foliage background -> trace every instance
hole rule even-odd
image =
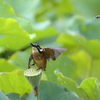
[[[70,100],[100,100],[100,76],[99,72],[100,68],[100,19],[96,19],[95,16],[100,14],[100,0],[76,0],[78,1],[72,0],[0,0],[0,91],[0,100],[35,100],[35,98],[32,91],[32,87],[27,81],[23,75],[24,70],[26,70],[29,56],[31,52],[30,42],[39,44],[44,47],[67,48],[68,51],[60,56],[55,62],[53,61],[48,62],[47,68],[43,75],[39,90],[39,96],[41,100]]]

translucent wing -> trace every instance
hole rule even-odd
[[[51,57],[52,60],[56,60],[60,54],[67,51],[67,49],[55,48],[44,48],[43,50],[45,54],[47,59],[49,60]]]

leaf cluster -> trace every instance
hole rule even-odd
[[[100,4],[100,0],[83,0],[85,1],[77,0],[78,1],[72,0],[0,0],[0,91],[0,100],[35,100],[35,96],[33,94],[32,87],[24,77],[23,73],[27,68],[28,59],[31,52],[30,42],[38,44],[43,47],[66,48],[67,52],[61,55],[55,62],[50,60],[47,65],[47,68],[45,72],[43,72],[42,80],[39,89],[39,96],[41,100],[80,100],[100,100],[100,73],[99,75],[100,64],[100,20],[94,17],[99,14]]]

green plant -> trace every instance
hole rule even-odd
[[[96,19],[94,16],[99,15],[100,1],[98,0],[92,0],[94,1],[86,0],[82,1],[78,0],[77,1],[73,0],[0,0],[0,91],[0,100],[36,100],[32,90],[33,88],[28,82],[24,76],[24,72],[27,68],[28,59],[31,52],[30,42],[39,44],[44,47],[55,47],[66,48],[67,52],[63,54],[55,61],[50,60],[50,62],[48,62],[46,71],[42,71],[42,77],[41,82],[39,88],[39,96],[40,100],[96,100],[100,99],[99,87],[100,76],[99,72],[100,66],[100,53],[99,55],[100,49],[100,19]]]

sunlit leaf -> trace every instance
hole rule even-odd
[[[55,74],[58,76],[58,82],[61,84],[65,85],[68,90],[69,88],[76,93],[79,97],[84,98],[87,100],[96,100],[100,99],[98,95],[100,95],[97,93],[100,93],[99,90],[99,88],[97,84],[96,83],[96,79],[94,78],[89,78],[85,80],[81,83],[79,87],[77,86],[76,82],[71,79],[67,77],[65,77],[60,73]]]
[[[67,34],[64,33],[60,34],[57,40],[58,43],[64,43],[62,44],[66,45],[67,49],[68,47],[68,52],[72,51],[76,50],[75,51],[79,49],[80,49],[81,45],[82,42],[83,44],[86,40],[83,36],[75,34],[76,33],[71,34]]]
[[[91,58],[87,52],[83,50],[80,50],[76,52],[71,55],[70,56],[71,59],[75,64],[77,66],[75,70],[77,77],[78,78],[82,79],[81,80],[85,79],[88,75],[88,71],[90,71],[88,69],[91,63]]]
[[[2,91],[0,94],[1,100],[6,100],[6,97],[12,100],[26,100],[36,99],[32,90],[31,94],[30,92],[32,89],[31,85],[27,81],[23,75],[23,71],[16,71],[16,69],[27,69],[28,60],[31,52],[30,42],[38,43],[41,47],[59,47],[66,48],[67,52],[64,53],[55,61],[50,60],[46,66],[46,71],[42,71],[46,81],[41,82],[39,88],[39,92],[40,100],[45,100],[49,99],[58,100],[99,100],[100,98],[100,85],[96,83],[96,79],[99,84],[100,78],[99,72],[100,66],[100,27],[100,18],[96,19],[95,16],[99,14],[100,0],[95,1],[87,0],[82,1],[78,0],[77,1],[71,0],[1,0],[0,3],[0,9],[1,7],[0,14],[0,51],[1,55],[0,64],[0,79],[0,88]],[[90,76],[96,78],[86,78]],[[6,96],[3,93],[9,93]],[[59,82],[60,86],[58,84]],[[33,67],[35,66],[30,66]]]
[[[94,40],[90,40],[80,43],[81,47],[87,51],[93,58],[100,58],[100,52],[99,54],[100,48],[100,41]]]
[[[85,91],[85,92],[90,100],[95,100],[98,99],[96,100],[100,99],[100,98],[97,99],[96,95],[98,94],[96,88],[97,90],[96,79],[94,78],[89,78],[91,79],[87,79],[85,80],[81,83],[79,88],[80,88]]]
[[[22,29],[18,24],[16,20],[10,18],[8,19],[0,18],[0,23],[1,21],[0,26],[0,46],[3,47],[4,47],[11,50],[17,50],[21,49],[27,45],[27,43],[28,45],[30,41],[29,34]]]
[[[77,50],[75,48],[79,49],[80,48],[85,50],[94,58],[100,58],[99,52],[100,50],[99,51],[100,47],[100,41],[96,40],[86,40],[83,36],[74,34],[75,35],[71,34],[69,35],[67,34],[62,34],[58,37],[57,41],[63,43],[68,46],[68,47],[70,51]],[[67,39],[68,35],[70,37],[71,38]]]
[[[20,27],[21,25],[23,29],[29,33],[33,33],[33,30],[31,25],[28,20],[25,19],[20,17],[19,15],[15,14],[15,13],[12,7],[8,4],[2,0],[0,2],[0,10],[1,8],[0,13],[0,17],[9,18],[13,18],[17,20],[20,25]]]
[[[0,72],[9,72],[14,70],[19,69],[18,67],[10,63],[6,60],[4,59],[0,59]]]
[[[12,72],[6,73],[8,72],[4,73],[0,73],[0,89],[5,93],[17,93],[21,95],[25,94],[26,93],[30,93],[30,92],[32,88],[31,86],[26,79],[23,74],[23,71],[19,70],[17,70]]]
[[[72,4],[70,0],[61,0],[59,3],[59,5],[57,11],[58,15],[63,15],[68,13],[72,13],[74,10]],[[67,8],[68,9],[65,8],[66,6]]]
[[[71,90],[75,92],[79,97],[84,98],[87,100],[88,100],[88,98],[85,92],[83,92],[85,91],[81,89],[77,87],[77,86],[76,82],[71,79],[67,77],[65,77],[60,73],[56,73],[56,74],[58,77],[58,82],[61,84],[65,85],[65,86],[69,88],[66,88],[70,90],[69,91]]]
[[[92,74],[91,72],[92,75],[90,76],[95,77],[99,80],[97,81],[100,81],[100,76],[99,72],[100,68],[100,59],[94,59],[92,63]]]

